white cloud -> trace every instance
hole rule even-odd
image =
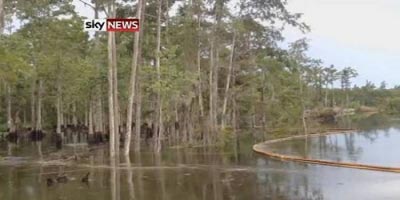
[[[399,83],[395,74],[400,71],[400,31],[400,0],[289,0],[288,9],[293,12],[304,13],[302,20],[311,26],[311,33],[304,35],[292,28],[288,28],[285,32],[285,36],[291,41],[301,37],[307,37],[311,39],[311,44],[310,55],[324,60],[326,64],[334,64],[338,66],[355,66],[360,75],[356,80],[357,84],[364,84],[366,79],[374,81],[377,85],[382,80],[386,80],[392,86]]]
[[[339,42],[350,45],[356,48],[366,48],[375,51],[392,51],[400,53],[400,22],[400,1],[396,0],[289,0],[289,9],[295,12],[304,13],[303,20],[311,26],[312,34],[321,37],[327,37]]]

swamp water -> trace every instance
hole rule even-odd
[[[159,157],[145,150],[139,154],[132,153],[129,158],[122,156],[116,161],[111,162],[108,158],[107,146],[65,146],[61,152],[45,141],[39,142],[21,141],[18,145],[5,142],[0,142],[0,200],[52,200],[63,199],[84,200],[203,200],[226,200],[297,199],[400,199],[400,174],[343,168],[278,161],[256,154],[250,149],[255,141],[247,139],[231,150],[223,150],[200,148],[178,149],[166,149]],[[307,144],[301,140],[289,141],[267,147],[279,152],[318,158],[395,166],[399,166],[400,156],[395,154],[400,150],[400,121],[391,120],[385,123],[378,121],[362,122],[358,124],[366,128],[354,134],[340,135],[332,135],[309,139]],[[68,178],[67,183],[56,183],[48,184],[48,179],[55,179],[58,174],[65,174]],[[90,174],[88,183],[81,180],[88,172]],[[60,162],[53,160],[57,158],[64,158]]]

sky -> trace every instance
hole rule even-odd
[[[297,39],[305,37],[310,40],[310,47],[308,55],[314,58],[321,58],[324,62],[325,66],[332,64],[339,68],[350,66],[358,70],[359,76],[352,81],[359,86],[365,84],[367,79],[379,86],[382,81],[386,81],[389,88],[400,84],[400,0],[288,0],[288,9],[293,12],[299,13],[303,13],[303,21],[311,27],[311,32],[304,34],[293,28],[287,28],[284,33],[287,40],[285,43],[292,42]]]

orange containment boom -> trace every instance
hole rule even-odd
[[[310,137],[316,137],[333,134],[337,134],[341,133],[343,134],[354,133],[356,130],[335,130],[329,131],[324,133],[294,136],[266,141],[265,142],[253,145],[253,150],[257,153],[279,160],[286,161],[293,161],[297,162],[315,164],[331,166],[340,167],[353,168],[358,169],[378,171],[400,173],[400,168],[396,167],[390,167],[374,165],[354,163],[348,162],[339,162],[327,160],[314,159],[310,158],[306,158],[298,156],[289,155],[285,155],[266,150],[265,146],[276,143],[289,140]]]

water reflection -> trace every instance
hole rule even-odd
[[[13,156],[13,149],[15,148],[16,144],[11,142],[7,142],[7,156]]]
[[[389,126],[389,127],[373,129],[371,128],[348,134],[337,134],[315,137],[311,137],[291,140],[268,145],[266,145],[265,149],[278,153],[288,155],[294,155],[308,158],[360,163],[365,164],[386,166],[395,167],[400,167],[400,158],[392,151],[398,147],[398,142],[400,139],[400,129],[395,126]],[[374,116],[372,119],[372,123],[379,122]]]
[[[136,199],[135,194],[134,184],[133,179],[133,170],[130,170],[131,166],[132,167],[131,163],[130,158],[129,156],[125,156],[126,168],[127,166],[126,173],[127,173],[126,180],[128,185],[129,195],[129,200],[133,200]]]
[[[8,188],[0,191],[0,199],[41,199],[45,200],[62,199],[76,199],[103,200],[134,199],[147,200],[160,199],[197,200],[210,199],[221,200],[230,199],[234,200],[247,199],[323,199],[327,196],[332,198],[331,188],[340,187],[339,182],[356,188],[359,182],[348,179],[349,175],[353,177],[361,176],[370,179],[378,178],[383,175],[385,180],[390,180],[393,175],[387,176],[380,174],[371,174],[352,170],[280,162],[259,157],[255,157],[252,153],[241,152],[241,160],[237,162],[232,158],[232,154],[228,152],[221,152],[215,149],[199,149],[179,150],[175,149],[158,155],[145,152],[114,160],[101,163],[104,158],[99,158],[101,152],[94,152],[91,158],[77,166],[49,166],[45,165],[12,167],[0,166],[0,188]],[[46,185],[45,179],[63,173],[68,176],[69,180],[65,185],[57,183],[50,187]],[[87,172],[91,173],[89,184],[82,183],[81,179]]]
[[[111,186],[110,189],[111,199],[114,200],[120,200],[120,173],[118,168],[119,166],[119,159],[118,157],[116,158],[111,159],[111,170],[110,182]]]
[[[234,140],[225,149],[211,148],[168,149],[159,154],[153,154],[145,149],[140,153],[133,153],[129,156],[122,156],[113,160],[109,159],[108,148],[100,146],[93,146],[82,148],[66,145],[62,151],[58,151],[45,140],[34,142],[25,141],[17,145],[5,143],[0,143],[0,157],[10,155],[15,158],[24,157],[30,158],[31,162],[15,165],[12,159],[0,160],[0,199],[13,199],[18,200],[31,199],[52,200],[56,199],[119,200],[233,200],[250,199],[255,200],[278,199],[395,199],[400,196],[399,185],[400,175],[396,174],[303,164],[271,160],[254,154],[251,150],[252,140],[248,139]],[[396,140],[400,140],[400,127],[394,125],[388,128],[373,130],[368,130],[352,135],[333,135],[288,143],[275,148],[281,151],[296,152],[303,155],[343,160],[345,159],[366,160],[377,155],[386,148],[395,148]],[[51,154],[57,158],[72,155],[86,155],[71,164],[62,165],[32,164],[42,158],[45,162]],[[54,178],[59,174],[66,174],[68,182],[62,184],[57,183],[47,187],[46,178]],[[386,152],[385,163],[388,159],[397,160],[397,155],[393,152]],[[90,174],[88,183],[82,182],[82,178],[88,173]]]

